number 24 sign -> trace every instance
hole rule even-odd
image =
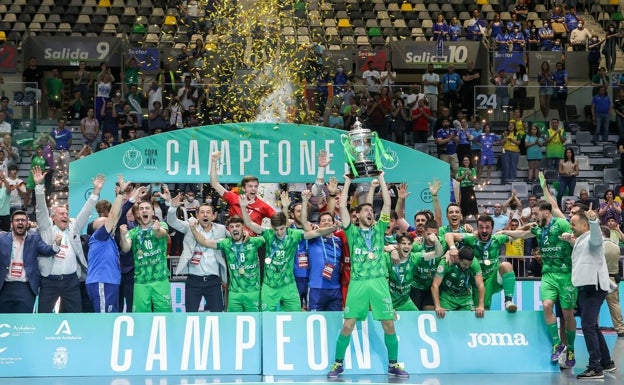
[[[480,110],[497,109],[497,99],[496,94],[477,94],[475,100],[475,109]]]

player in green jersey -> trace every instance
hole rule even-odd
[[[257,255],[259,250],[265,243],[264,237],[250,237],[245,239],[243,219],[237,216],[228,218],[227,226],[230,236],[219,240],[207,239],[198,232],[195,225],[189,226],[197,242],[205,247],[221,250],[225,256],[229,277],[228,284],[227,307],[228,312],[260,312],[260,272]],[[194,219],[189,219],[190,224]]]
[[[430,260],[420,259],[418,264],[415,266],[411,288],[410,297],[419,310],[434,310],[435,308],[431,291],[431,286],[440,260],[439,256]],[[434,250],[435,244],[432,240],[431,234],[436,238],[442,247],[442,252],[444,252],[444,248],[438,237],[438,225],[436,221],[432,219],[426,221],[423,227],[422,235],[416,236],[412,247],[412,252],[430,252]],[[416,233],[420,234],[417,229]]]
[[[430,234],[426,237],[434,246],[434,250],[426,252],[413,252],[412,250],[414,239],[411,235],[404,233],[396,236],[397,245],[387,246],[391,251],[384,254],[389,270],[389,287],[394,309],[396,311],[401,311],[418,310],[417,306],[413,302],[410,297],[410,292],[416,273],[416,269],[422,264],[437,260],[441,257],[443,250],[438,238],[435,234]]]
[[[384,332],[384,341],[387,348],[389,361],[388,374],[401,378],[408,378],[409,374],[398,365],[398,340],[394,326],[394,313],[387,278],[388,274],[387,267],[382,256],[384,245],[384,234],[390,220],[391,201],[389,191],[382,172],[378,177],[380,184],[383,203],[379,221],[375,222],[373,207],[369,204],[359,205],[356,209],[356,215],[358,219],[358,225],[353,224],[349,215],[348,207],[342,203],[348,201],[351,178],[345,174],[345,181],[340,199],[340,214],[349,245],[351,262],[351,276],[345,308],[343,326],[337,339],[335,355],[335,362],[326,377],[331,378],[336,378],[344,372],[343,363],[346,350],[350,342],[350,337],[357,321],[365,320],[371,308],[373,313],[373,318],[381,321]]]
[[[529,230],[519,230],[513,231],[507,230],[498,232],[516,238],[521,238],[525,239],[535,237],[539,246],[543,263],[542,272],[542,279],[540,294],[543,306],[543,311],[548,332],[553,342],[551,357],[551,362],[558,362],[560,356],[565,353],[568,362],[574,361],[574,344],[576,333],[576,321],[574,315],[577,297],[577,290],[571,283],[571,254],[572,248],[570,244],[560,238],[561,234],[571,232],[570,224],[564,219],[553,217],[552,213],[553,209],[550,203],[544,202],[539,205],[538,224],[532,223]],[[565,322],[565,334],[567,338],[567,346],[563,345],[559,335],[556,318],[553,308],[557,300],[559,300]]]
[[[443,246],[448,250],[449,247],[444,240],[445,240],[445,234],[450,232],[451,233],[471,233],[474,231],[473,227],[469,224],[462,224],[463,218],[460,206],[456,203],[450,203],[447,207],[447,220],[449,224],[446,226],[440,226],[438,231],[438,235],[441,240],[444,241]],[[460,242],[459,242],[454,245],[458,248],[462,246]]]
[[[280,311],[301,311],[301,304],[299,294],[295,281],[294,272],[294,263],[299,242],[304,239],[309,239],[330,234],[336,230],[336,226],[321,228],[310,231],[304,231],[288,227],[288,219],[284,213],[277,213],[271,217],[271,229],[265,229],[251,220],[247,209],[248,201],[245,196],[240,196],[239,201],[245,225],[256,234],[261,234],[265,241],[267,251],[264,268],[264,277],[261,292],[261,311],[277,311],[279,305]]]
[[[168,227],[166,223],[154,219],[154,211],[151,202],[142,201],[133,206],[131,210],[138,225],[129,231],[126,225],[120,226],[121,242],[121,250],[128,253],[131,249],[134,257],[134,293],[133,312],[151,312],[153,307],[153,312],[172,312],[170,283],[169,278],[170,274],[167,263],[167,247]]]
[[[447,310],[474,310],[476,316],[480,318],[484,316],[484,299],[485,291],[481,268],[478,261],[474,256],[474,252],[472,247],[464,246],[458,250],[458,254],[456,262],[448,262],[443,258],[439,265],[431,289],[435,306],[436,316],[443,319]],[[476,308],[473,304],[472,281],[478,290],[478,300]]]
[[[462,242],[463,244],[472,248],[475,256],[481,266],[482,274],[485,287],[485,300],[484,304],[486,309],[490,309],[493,294],[497,293],[504,289],[505,310],[511,313],[516,312],[517,307],[513,302],[513,298],[516,280],[512,265],[508,262],[500,262],[500,251],[502,246],[509,241],[509,237],[503,234],[492,234],[494,223],[493,218],[487,215],[480,215],[477,220],[477,231],[474,233],[445,233],[445,242],[450,245],[450,256],[453,260],[457,255],[457,248],[453,245],[457,242]]]

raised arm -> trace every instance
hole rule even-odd
[[[304,232],[304,239],[310,239],[315,238],[321,236],[325,236],[330,234],[337,230],[337,229],[336,225],[332,225],[334,226],[324,228],[320,228],[313,230]]]
[[[385,174],[382,170],[377,179],[379,180],[381,189],[381,193],[383,201],[383,205],[381,210],[381,214],[389,217],[391,212],[391,199],[386,181],[385,180]]]
[[[408,185],[405,183],[400,183],[397,189],[397,201],[395,209],[398,217],[397,225],[401,231],[405,231],[409,228],[409,224],[405,217],[405,202],[410,193],[408,190]]]
[[[553,197],[548,188],[546,180],[542,171],[541,170],[538,174],[539,183],[542,188],[544,196],[544,200],[551,204],[552,208],[552,215],[559,218],[566,219],[565,214],[561,211],[559,207],[559,203],[557,202],[555,197]]]
[[[221,151],[216,151],[211,154],[210,177],[210,183],[212,188],[222,197],[227,190],[219,183],[217,172],[217,163],[221,156]]]
[[[310,190],[304,190],[302,193],[301,219],[302,226],[304,230],[305,231],[309,231],[313,230],[311,223],[308,220],[308,209],[309,199],[311,198],[312,194]]]
[[[109,212],[106,223],[105,224],[107,232],[111,233],[114,231],[121,215],[123,202],[124,198],[123,195],[123,191],[125,191],[129,184],[129,182],[124,181],[123,176],[118,174],[118,186],[115,187],[116,193],[116,197]]]
[[[444,254],[444,250],[438,238],[435,234],[431,233],[427,235],[427,237],[430,241],[434,243],[434,250],[432,251],[423,253],[423,258],[426,262],[427,261],[440,257]]]
[[[218,245],[218,240],[206,239],[197,229],[197,218],[191,217],[188,222],[190,230],[193,235],[195,239],[200,245],[213,249],[217,249]]]
[[[331,160],[328,158],[326,150],[321,150],[319,153],[317,162],[318,164],[318,169],[317,176],[316,180],[314,184],[311,188],[312,195],[317,196],[322,193],[324,185],[324,181],[325,169],[329,164]]]
[[[365,203],[371,204],[372,205],[374,201],[374,197],[376,189],[380,186],[380,183],[378,179],[373,179],[370,184],[370,188],[367,193],[366,200],[365,198]]]
[[[120,232],[120,243],[121,251],[125,252],[129,252],[131,249],[132,245],[132,241],[128,236],[128,229],[126,224],[122,224],[119,228]]]
[[[242,216],[245,226],[249,228],[252,231],[257,234],[263,234],[264,228],[252,221],[247,210],[248,201],[245,195],[241,195],[239,198],[239,203],[241,210]]]
[[[441,185],[439,179],[435,178],[433,182],[429,183],[429,190],[432,197],[434,212],[434,217],[439,226],[443,225],[442,213],[438,197],[438,193]]]
[[[346,174],[344,176],[345,183],[344,181],[343,189],[340,196],[340,207],[339,205],[340,213],[340,217],[342,224],[343,228],[347,228],[351,222],[350,219],[349,208],[348,203],[349,199],[349,190],[352,179]]]
[[[338,191],[338,182],[336,177],[332,176],[329,180],[327,187],[328,187],[329,195],[327,201],[327,212],[331,213],[334,217],[335,209],[338,197],[337,195]]]

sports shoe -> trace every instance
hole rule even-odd
[[[406,379],[409,378],[409,374],[397,363],[393,364],[388,366],[388,375]]]
[[[574,367],[576,362],[574,352],[566,349],[566,352],[561,354],[558,360],[561,368],[565,369],[569,369]]]
[[[560,343],[561,344],[555,345],[554,345],[552,349],[551,360],[553,362],[558,362],[558,360],[561,354],[566,350],[566,346]]]
[[[515,313],[517,310],[517,305],[516,305],[511,301],[506,301],[505,304],[505,310],[510,313]]]
[[[577,379],[582,380],[604,379],[604,374],[602,370],[598,370],[588,367],[587,368],[584,372],[583,372],[577,375]]]
[[[616,370],[617,368],[614,362],[612,360],[609,364],[603,365],[603,369],[602,367],[603,372],[612,372]]]
[[[344,371],[344,368],[342,363],[335,362],[332,366],[331,370],[327,374],[327,378],[331,379],[336,378],[341,375]]]

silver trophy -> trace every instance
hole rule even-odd
[[[345,152],[345,156],[351,170],[349,177],[353,178],[375,176],[379,175],[382,171],[378,168],[374,158],[374,149],[378,139],[375,133],[368,129],[363,127],[362,123],[356,117],[356,121],[353,125],[353,129],[347,134],[342,134],[341,139]]]

